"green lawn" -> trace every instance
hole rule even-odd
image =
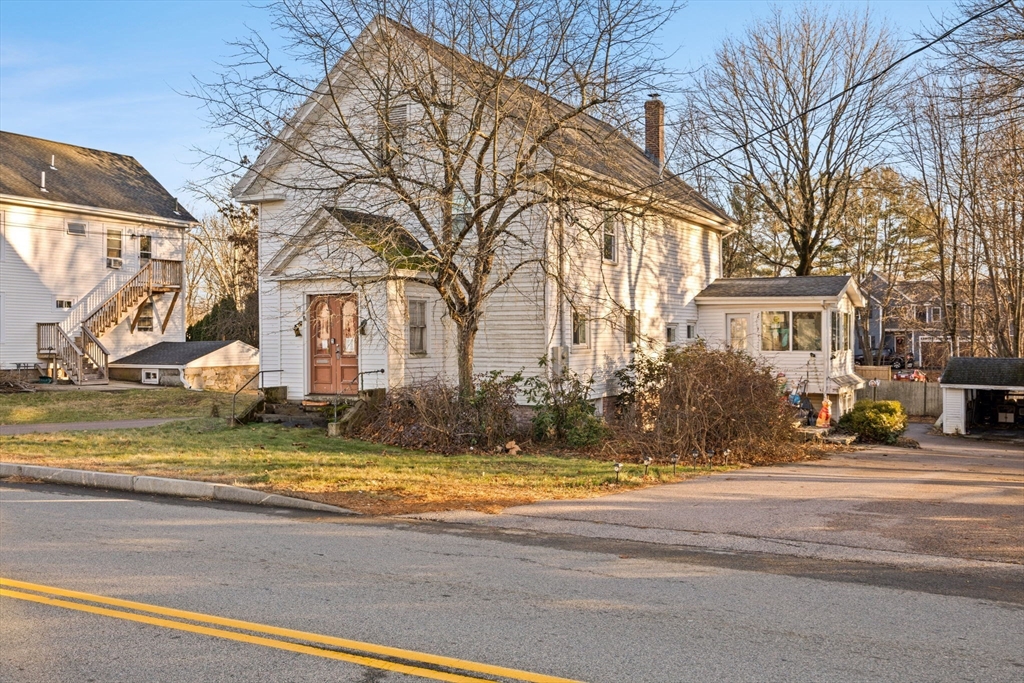
[[[170,417],[210,417],[215,406],[220,416],[228,417],[231,413],[231,394],[191,391],[181,388],[116,391],[38,391],[34,393],[0,394],[0,424],[28,424]],[[240,394],[239,409],[245,408],[252,399]]]
[[[695,473],[681,468],[675,477],[670,465],[654,466],[645,478],[642,465],[626,463],[617,484],[611,461],[581,457],[559,457],[540,454],[500,455],[478,454],[447,456],[399,449],[361,441],[326,438],[322,431],[258,424],[229,428],[225,419],[204,418],[147,429],[0,436],[0,450],[3,461],[212,481],[298,495],[374,514],[469,508],[494,512],[508,506],[545,499],[582,498],[687,478]],[[193,405],[191,411],[203,412],[202,405]],[[139,415],[132,404],[132,416]]]

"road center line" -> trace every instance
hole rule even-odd
[[[4,578],[0,578],[0,596],[24,600],[149,624],[318,656],[347,661],[367,666],[438,680],[457,682],[478,682],[482,679],[394,662],[215,628],[122,611],[126,609],[207,624],[342,648],[355,651],[475,673],[534,683],[580,683],[568,679],[442,656],[238,620],[74,591]],[[58,599],[52,595],[121,608],[117,610]],[[25,590],[44,595],[33,595]]]
[[[84,499],[62,500],[58,499],[52,500],[43,499],[17,500],[13,500],[5,499],[0,502],[0,504],[6,505],[22,503],[97,503],[120,502],[131,502],[130,499]]]

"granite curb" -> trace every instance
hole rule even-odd
[[[17,476],[40,480],[44,482],[176,497],[206,499],[227,502],[305,510],[346,515],[360,514],[348,509],[307,500],[274,494],[223,484],[198,481],[136,475],[89,471],[0,462],[0,478]]]

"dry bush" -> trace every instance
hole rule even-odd
[[[642,454],[661,459],[677,452],[685,463],[695,450],[702,461],[762,463],[793,459],[799,456],[792,410],[782,398],[772,369],[745,354],[722,350],[711,350],[701,343],[681,348],[668,348],[661,356],[640,358],[616,375],[624,391],[620,399],[620,433]]]
[[[468,398],[460,396],[458,387],[438,379],[391,390],[375,415],[362,431],[362,438],[398,446],[442,453],[455,453],[467,450],[471,447],[489,450],[523,436],[524,430],[517,416],[516,394],[523,377],[518,373],[509,376],[497,371],[475,378],[476,391]]]

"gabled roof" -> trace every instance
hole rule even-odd
[[[7,132],[0,131],[0,194],[37,200],[124,212],[181,222],[197,222],[153,176],[134,157]],[[41,188],[42,172],[46,174],[46,192]]]
[[[1024,387],[1024,359],[1018,358],[986,358],[954,357],[949,359],[939,382],[945,385],[954,385],[988,387]]]
[[[782,298],[793,297],[839,297],[853,282],[852,275],[840,276],[812,276],[765,278],[725,278],[716,280],[699,294],[700,298]]]
[[[708,220],[720,230],[731,231],[735,226],[733,219],[679,177],[661,169],[647,157],[642,149],[618,129],[590,115],[580,114],[573,118],[571,127],[560,130],[543,146],[563,163],[590,173],[599,179],[615,183],[636,191],[641,199],[645,191],[677,204]],[[377,19],[429,54],[438,58],[467,84],[491,72],[490,68],[461,53],[456,52],[411,28],[389,19]],[[538,104],[558,117],[572,112],[570,106],[521,82],[516,82],[516,86],[502,92],[502,106],[522,110],[524,120],[530,107]],[[276,151],[275,145],[270,145],[233,189],[233,196],[241,196],[252,187],[264,187],[260,173],[269,168]],[[298,117],[308,113],[308,108],[303,106],[288,127],[293,129],[299,126]],[[372,30],[373,23],[366,30]]]
[[[202,357],[235,343],[236,340],[215,341],[162,342],[115,361],[111,361],[111,365],[141,365],[159,367],[173,366],[177,367],[185,365]]]

